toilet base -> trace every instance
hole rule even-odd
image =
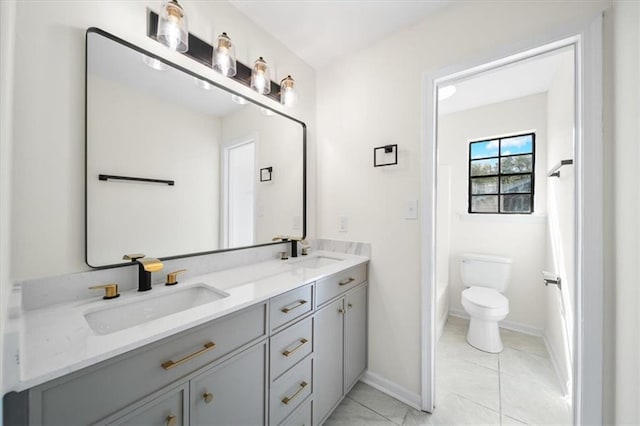
[[[503,351],[503,346],[498,325],[498,321],[489,321],[471,317],[466,338],[467,342],[472,346],[480,350],[491,353],[499,353]]]

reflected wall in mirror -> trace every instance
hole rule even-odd
[[[86,114],[86,262],[93,267],[121,264],[123,254],[141,252],[154,257],[167,258],[270,243],[275,235],[305,237],[305,162],[306,128],[304,123],[242,99],[236,94],[182,68],[162,61],[150,54],[101,30],[93,28],[87,31]],[[260,182],[260,169],[272,167],[272,181]]]

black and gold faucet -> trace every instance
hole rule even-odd
[[[152,289],[151,282],[152,272],[156,272],[162,270],[163,266],[162,262],[155,258],[145,257],[145,255],[140,253],[134,254],[125,254],[123,257],[124,260],[130,260],[138,263],[139,276],[138,287],[138,292],[147,291]]]
[[[293,257],[297,257],[298,253],[297,252],[297,246],[298,242],[302,243],[303,245],[307,245],[307,243],[305,239],[299,237],[285,236],[277,236],[272,239],[272,241],[280,241],[285,242],[289,241],[291,244],[291,252],[290,256]]]

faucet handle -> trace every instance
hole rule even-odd
[[[138,259],[143,258],[147,255],[140,253],[135,253],[131,254],[127,254],[123,255],[123,260],[128,260],[135,261]]]
[[[88,289],[103,289],[105,290],[105,294],[102,298],[106,300],[116,298],[120,296],[118,292],[118,285],[115,283],[108,283],[110,284],[98,285],[89,287]]]
[[[187,271],[187,269],[181,269],[168,273],[167,276],[165,285],[170,286],[170,285],[174,285],[178,283],[177,279],[177,275],[180,273]]]

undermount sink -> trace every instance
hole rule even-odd
[[[296,266],[310,268],[319,268],[330,265],[343,260],[343,259],[325,256],[319,255],[320,256],[315,256],[307,258],[308,259],[290,261]]]
[[[103,335],[115,332],[195,307],[230,296],[226,293],[203,285],[197,285],[188,288],[166,293],[158,296],[149,295],[141,296],[135,301],[116,305],[85,313],[85,318],[90,327],[96,334]]]

